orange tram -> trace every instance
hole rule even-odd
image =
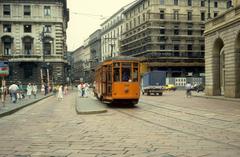
[[[115,103],[115,102],[119,103],[128,104],[134,105],[137,104],[140,96],[140,71],[139,73],[140,67],[139,62],[136,58],[130,57],[119,56],[104,61],[104,62],[100,64],[96,70],[95,77],[95,86],[94,93],[97,98],[102,101],[106,101],[111,103]]]

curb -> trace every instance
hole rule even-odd
[[[75,109],[76,113],[82,115],[95,114],[106,113],[107,111],[107,109],[95,109],[83,110],[79,109],[78,104],[78,96],[76,96],[75,101]]]
[[[227,101],[236,102],[240,103],[240,100],[238,100],[223,98],[219,97],[219,98],[208,96],[204,96],[192,95],[193,97],[197,97],[201,98],[210,99],[220,100]]]
[[[24,108],[33,104],[42,100],[51,96],[52,96],[52,94],[47,96],[46,96],[34,101],[21,106],[19,106],[10,110],[0,114],[0,118],[2,118],[2,117],[10,115]]]

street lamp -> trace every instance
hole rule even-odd
[[[43,29],[41,33],[40,34],[40,40],[42,43],[42,55],[43,61],[41,62],[43,62],[42,66],[40,70],[41,78],[41,87],[45,87],[45,96],[49,91],[50,82],[49,71],[49,67],[50,63],[46,63],[45,61],[45,57],[47,50],[45,46],[45,44],[50,44],[50,50],[51,52],[51,48],[52,42],[53,42],[51,38],[46,36],[46,33],[43,26]],[[44,82],[44,80],[43,73],[47,75],[46,78]],[[45,81],[46,81],[47,84],[44,85]],[[47,85],[47,89],[45,86]]]

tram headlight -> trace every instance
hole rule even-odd
[[[129,91],[130,90],[126,87],[124,90],[125,93],[128,93]]]

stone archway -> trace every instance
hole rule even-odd
[[[235,42],[235,47],[236,63],[236,72],[235,70],[236,74],[236,97],[240,97],[240,32],[239,32]]]
[[[214,63],[213,70],[213,80],[214,78],[213,91],[214,95],[224,95],[225,83],[225,60],[224,47],[224,43],[222,39],[218,38],[214,43],[213,48],[213,65]]]

